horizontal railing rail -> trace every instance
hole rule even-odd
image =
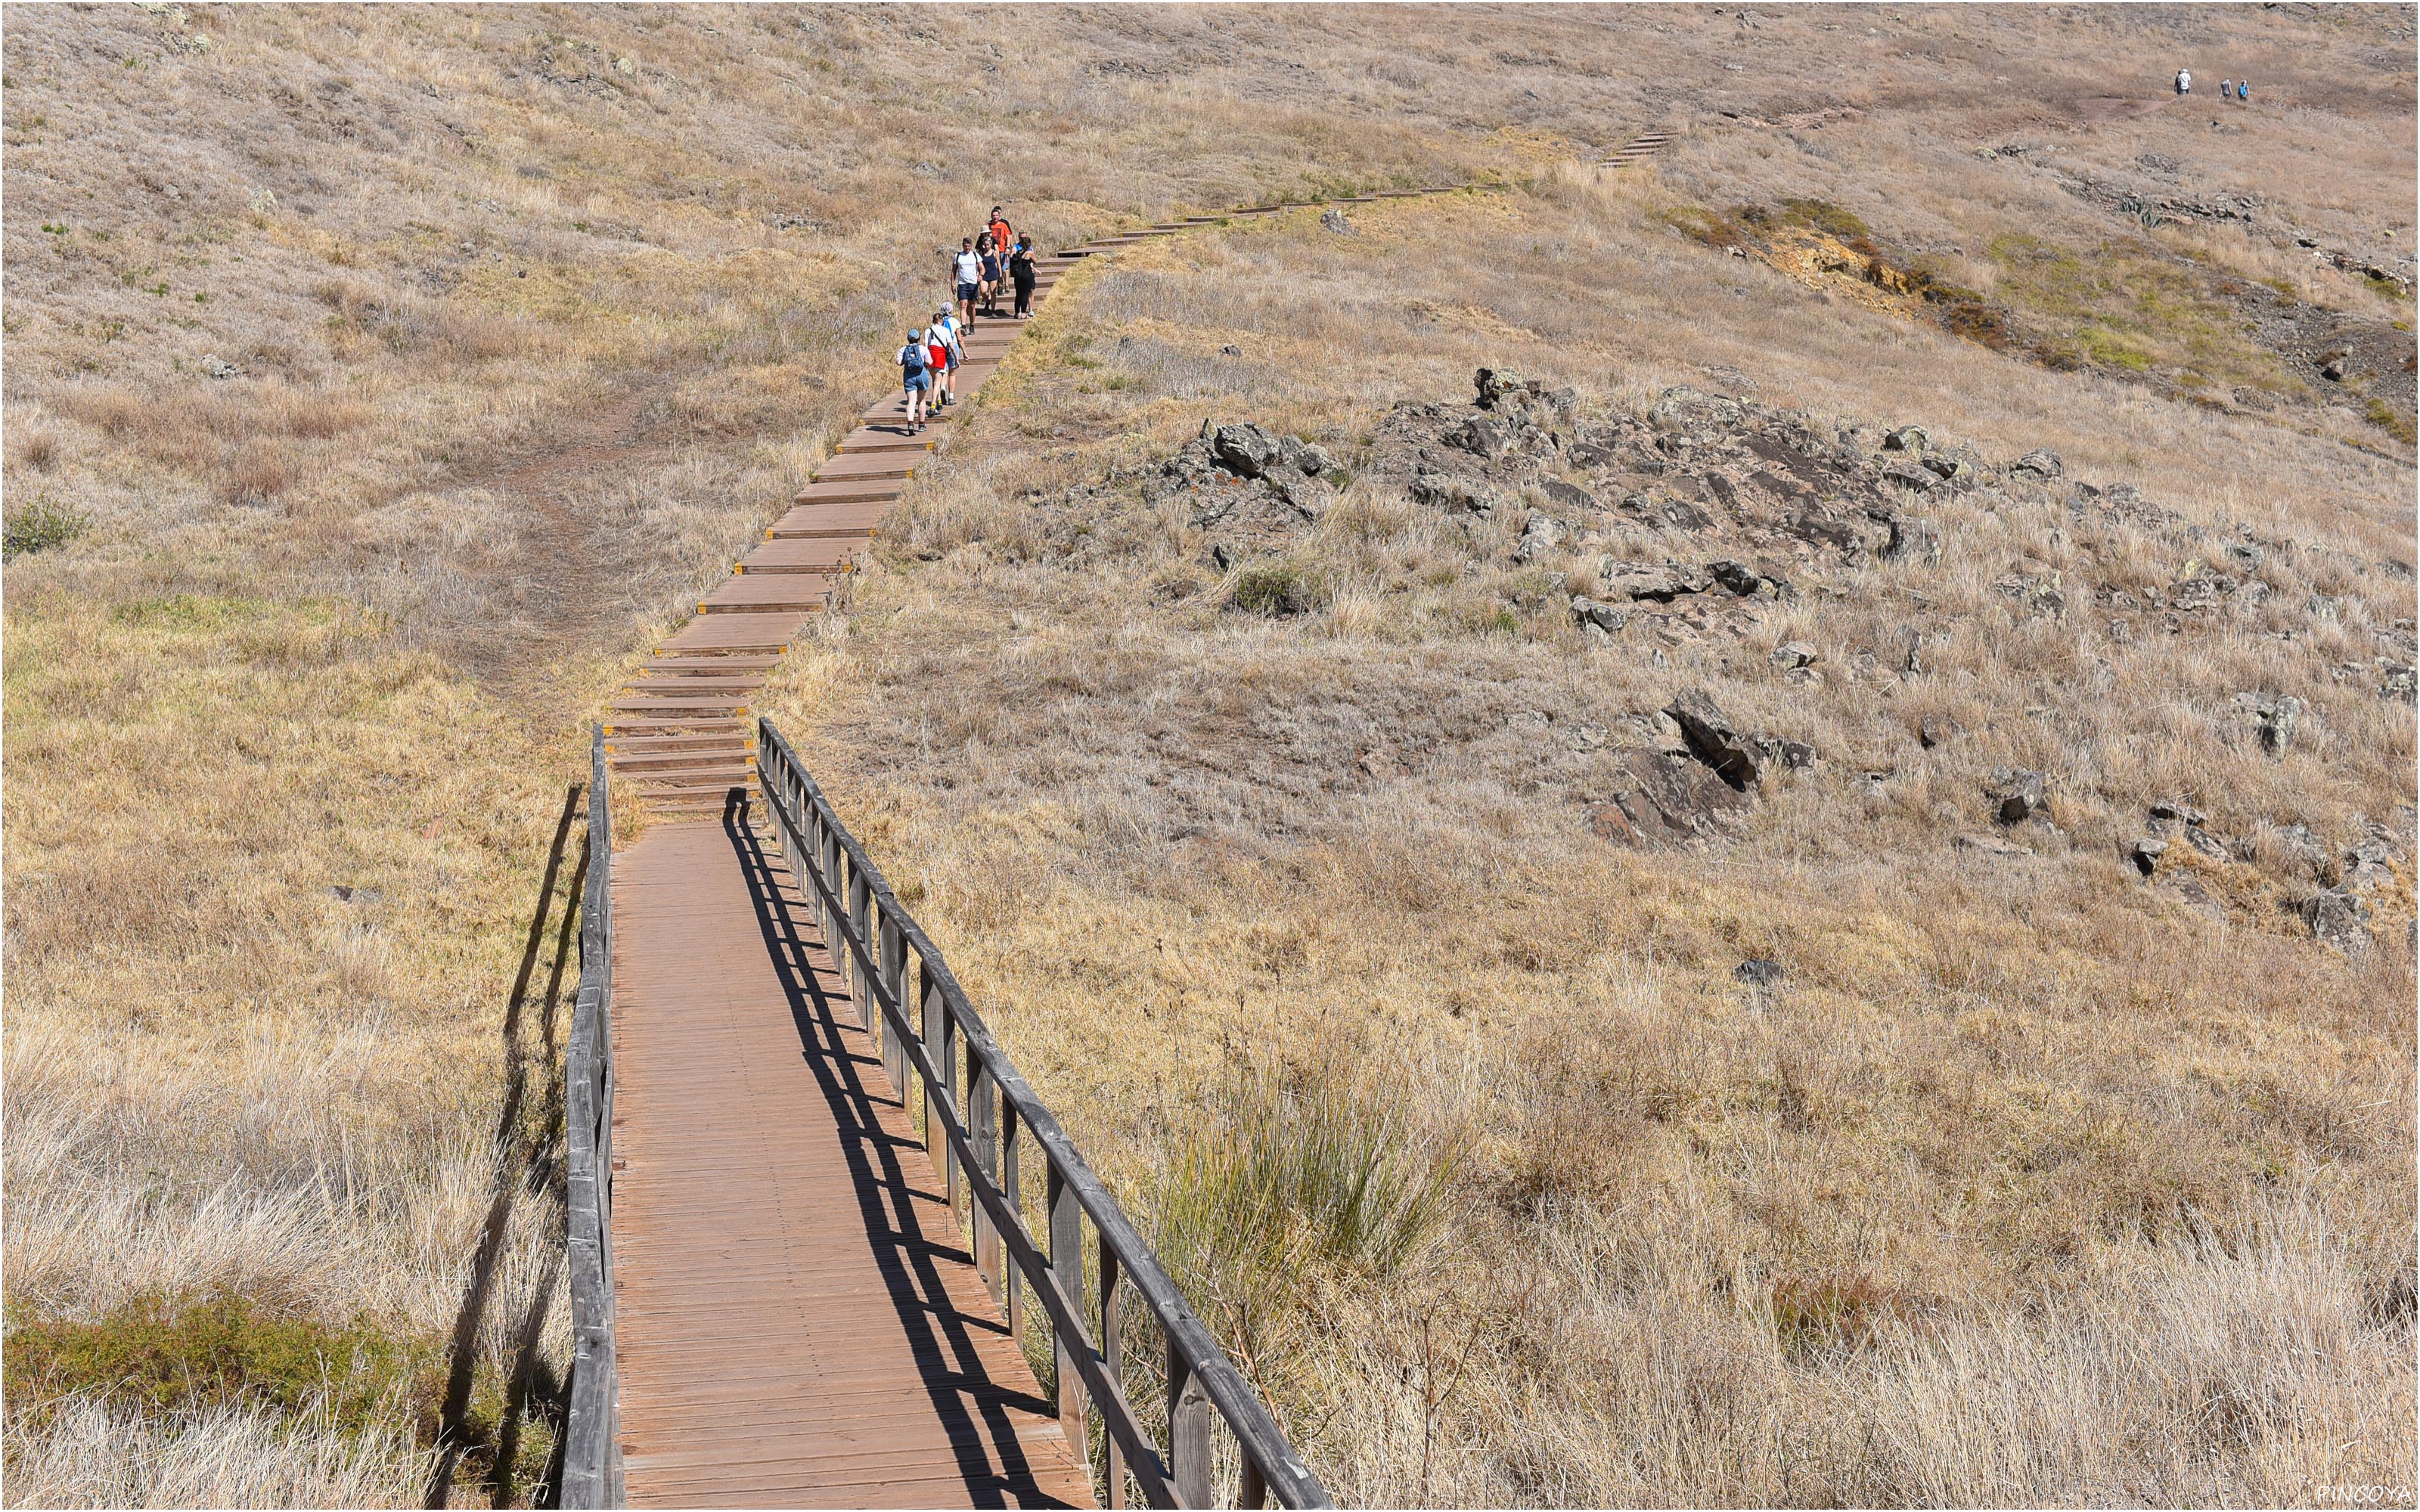
[[[985,1025],[934,944],[895,896],[780,732],[760,718],[758,779],[778,840],[904,1103],[923,1108],[927,1144],[955,1217],[961,1207],[976,1262],[1016,1336],[1022,1338],[1019,1282],[1032,1292],[1046,1320],[1057,1364],[1056,1403],[1072,1448],[1090,1458],[1090,1424],[1101,1428],[1101,1469],[1110,1506],[1125,1505],[1128,1476],[1148,1505],[1198,1507],[1217,1504],[1212,1417],[1223,1423],[1235,1446],[1235,1504],[1246,1506],[1325,1507],[1334,1504],[1262,1402],[1185,1300],[1154,1252]],[[1128,1293],[1139,1299],[1166,1344],[1158,1384],[1167,1409],[1165,1445],[1151,1431],[1130,1399],[1125,1377]],[[1043,1162],[1045,1242],[1026,1222],[1019,1166],[1029,1138]],[[1088,1219],[1095,1238],[1089,1280],[1083,1229]]]
[[[614,1084],[611,1027],[613,920],[611,889],[612,821],[602,726],[594,731],[588,800],[588,830],[580,935],[580,982],[566,1059],[566,1096],[568,1255],[574,1343],[558,1505],[568,1508],[617,1507],[623,1504],[612,1237],[612,1135]]]

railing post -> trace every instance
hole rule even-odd
[[[1018,1161],[1019,1155],[1018,1120],[1015,1106],[1003,1101],[1000,1134],[1001,1184],[1009,1212],[1022,1223],[1023,1213]],[[1019,1287],[1020,1268],[1008,1265],[1003,1275],[1005,1319],[1010,1338],[1021,1341]]]
[[[824,880],[833,901],[827,913],[825,941],[845,991],[851,966],[846,947],[841,936],[843,918],[840,908],[843,852],[836,823],[821,821],[823,829],[821,864]]]
[[[874,943],[869,932],[872,899],[868,879],[859,868],[852,864],[847,890],[849,932],[854,939],[870,948]],[[871,1031],[874,1027],[875,1007],[862,970],[853,950],[834,952],[846,964],[851,995],[856,1000],[861,1027]]]
[[[881,960],[885,989],[904,1018],[907,1013],[908,960],[905,931],[890,910],[886,909],[881,934]],[[905,1107],[905,1058],[895,1027],[877,1011],[875,1029],[883,1051],[884,1066],[894,1089],[900,1093]]]
[[[1120,1300],[1121,1279],[1118,1257],[1108,1233],[1098,1235],[1098,1265],[1100,1294],[1100,1345],[1105,1371],[1110,1382],[1123,1393],[1123,1351]],[[1105,1433],[1107,1498],[1109,1508],[1122,1508],[1126,1505],[1125,1462],[1122,1449],[1115,1435]]]
[[[997,1083],[970,1053],[967,1079],[967,1120],[978,1165],[977,1179],[997,1188],[1000,1175],[996,1134]],[[970,1202],[970,1217],[976,1265],[997,1304],[1001,1300],[1001,1262],[1000,1236],[979,1202]]]
[[[1085,1289],[1081,1241],[1082,1213],[1074,1190],[1064,1180],[1056,1160],[1047,1165],[1047,1201],[1049,1267],[1078,1319],[1085,1314]],[[1053,1328],[1058,1366],[1057,1408],[1063,1433],[1079,1460],[1089,1458],[1085,1425],[1085,1402],[1073,1355],[1073,1343]]]
[[[954,1040],[948,1006],[937,980],[925,980],[923,1008],[923,1048],[939,1084],[928,1082],[926,1088],[927,1148],[944,1189],[954,1214],[956,1196],[955,1161],[943,1130],[946,1114],[953,1098]]]
[[[1207,1507],[1211,1501],[1209,1403],[1198,1379],[1171,1337],[1167,1359],[1167,1397],[1170,1420],[1171,1468],[1180,1506]]]

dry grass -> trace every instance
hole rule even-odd
[[[1213,411],[1350,439],[1389,397],[1456,395],[1479,362],[1512,362],[1622,405],[1710,369],[1751,375],[1766,399],[1945,427],[2005,454],[2050,440],[2086,476],[2133,478],[2186,516],[2409,559],[2410,470],[2266,418],[2214,415],[1826,306],[1772,270],[1709,256],[1655,218],[1671,205],[1823,196],[1985,283],[1992,227],[2094,235],[2063,190],[1982,175],[1972,147],[2039,129],[2106,173],[2157,151],[2344,244],[2411,246],[2407,14],[2199,15],[2191,44],[2261,80],[2265,138],[2161,113],[2075,130],[2086,96],[2156,89],[2179,36],[2158,16],[1803,9],[1775,14],[1181,9],[995,11],[170,8],[10,13],[7,35],[8,489],[59,528],[8,566],[7,1284],[11,1315],[106,1320],[153,1291],[220,1292],[446,1349],[472,1292],[466,1415],[495,1425],[562,1349],[545,1167],[552,990],[512,987],[582,715],[791,492],[884,377],[882,340],[933,281],[929,248],[995,200],[1047,243],[1239,201],[1474,174],[1539,180],[1517,196],[1356,210],[1354,239],[1292,223],[1166,246],[1072,282],[985,406],[1047,451],[974,464],[918,500],[902,554],[798,671],[828,765],[929,908],[1031,1067],[1148,1213],[1199,1194],[1171,1158],[1224,1128],[1297,1128],[1250,1088],[1334,1101],[1346,1149],[1411,1069],[1428,1088],[1390,1129],[1451,1172],[1450,1212],[1378,1296],[1331,1258],[1309,1266],[1268,1367],[1340,1490],[1364,1500],[2238,1498],[2409,1460],[2408,1429],[2372,1429],[2355,1409],[2408,1415],[2410,1341],[2356,1305],[2410,1259],[2410,1000],[2392,948],[2359,976],[2277,931],[2106,905],[2113,866],[2089,830],[2170,783],[2254,829],[2273,886],[2289,813],[2325,830],[2409,795],[2410,722],[2327,693],[2312,754],[2266,765],[2187,712],[2148,722],[2190,657],[2130,650],[2094,708],[2070,685],[2106,648],[2055,635],[2003,670],[1978,632],[1942,648],[1947,708],[1979,727],[2051,687],[2055,742],[2096,820],[2039,878],[1948,880],[1924,847],[1964,777],[1910,774],[1881,814],[1838,783],[1807,783],[1740,855],[1605,861],[1511,738],[1465,738],[1514,706],[1628,708],[1655,680],[1563,644],[1468,541],[1370,497],[1301,551],[1313,610],[1278,625],[1233,613],[1177,522],[1156,522],[1104,573],[1061,571],[1014,496],[1156,451]],[[166,1415],[91,1394],[7,1408],[11,1502],[394,1503],[426,1494],[431,1446],[236,1400]],[[2410,596],[2335,568],[2346,625],[2285,651],[2246,639],[2203,647],[2235,676],[2300,676]],[[1739,698],[1851,751],[1890,725],[1838,686],[1812,700],[1744,685]],[[1348,707],[1433,732],[1436,771],[1364,788]],[[1695,126],[1655,180],[1552,167],[1652,123]],[[1719,111],[1781,116],[1825,77],[1866,79],[1853,128],[1732,129]],[[1983,560],[2041,550],[2040,521],[1973,522],[1955,602],[1985,602]],[[1846,658],[1890,629],[1854,601],[1775,627]],[[1751,1006],[1725,974],[1746,948],[1786,951],[1791,986]],[[2065,1412],[2022,1443],[2001,1429],[2021,1381]],[[2200,255],[2259,276],[2274,251],[2210,232]],[[912,727],[867,713],[892,687],[914,687]],[[2276,1336],[2335,1352],[2248,1365]],[[1518,1256],[1511,1292],[1474,1256]],[[1920,1399],[1940,1437],[1900,1443]]]
[[[1027,440],[921,481],[844,620],[794,665],[776,712],[901,879],[1039,1084],[1168,1236],[1344,1498],[1366,1503],[2317,1500],[2334,1484],[2393,1483],[2410,1456],[2412,1032],[2407,858],[2367,961],[2336,958],[2279,907],[2315,884],[2281,847],[2205,873],[2231,906],[2223,924],[2138,884],[2121,858],[2154,797],[2181,791],[2255,840],[2301,820],[2336,847],[2392,815],[2410,854],[2410,708],[2333,676],[2411,612],[2409,468],[2319,439],[2039,367],[1810,293],[1666,233],[1653,193],[1559,172],[1529,193],[1355,210],[1352,238],[1303,217],[1140,250],[1076,277],[984,400],[979,427]],[[1070,484],[1163,455],[1210,416],[1300,430],[1349,457],[1388,402],[1460,395],[1482,363],[1579,385],[1587,405],[1625,407],[1708,368],[1852,421],[1976,436],[1995,460],[2053,442],[2083,478],[2132,482],[2184,517],[2171,532],[2006,505],[1929,503],[1952,548],[1941,568],[1801,566],[1801,595],[1734,643],[1590,646],[1560,607],[1580,561],[1510,563],[1521,514],[1466,526],[1361,485],[1281,553],[1221,576],[1179,506],[1051,502]],[[1455,1151],[1450,1215],[1417,1267],[1377,1287],[1314,1256],[1260,1265],[1187,1242],[1206,1188],[1186,1152],[1250,1112],[1233,1088],[1277,1082],[1342,1108],[1388,1108],[1412,1149]],[[1686,682],[1711,682],[1748,724],[1815,743],[1823,766],[1770,788],[1745,841],[1702,853],[1633,855],[1589,836],[1587,729],[1635,729]],[[2085,586],[2164,584],[2242,521],[2304,546],[2270,561],[2272,614],[2118,640]],[[2055,773],[2060,830],[2018,867],[1981,866],[1948,839],[1990,826],[1980,781],[1998,764]],[[2257,684],[2311,699],[2325,743],[2273,762],[2232,722],[2231,693]],[[2023,617],[1996,579],[2058,570],[2078,606],[2063,621]],[[1765,654],[1792,639],[1821,648],[1820,683],[1786,681]],[[1683,535],[1620,541],[1621,554],[1701,559],[1724,548]],[[1940,713],[1970,733],[1942,752],[1916,750],[1915,722]],[[1730,978],[1750,956],[1785,962],[1786,984],[1761,993]],[[1924,676],[1895,676],[1909,628],[1928,634]],[[1239,613],[1275,574],[1311,593]]]

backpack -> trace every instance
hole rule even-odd
[[[899,362],[907,377],[912,378],[926,372],[928,365],[926,349],[922,334],[912,338],[903,348],[899,356]]]

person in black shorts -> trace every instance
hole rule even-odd
[[[995,247],[987,231],[977,239],[977,250],[980,261],[980,291],[986,316],[997,316],[997,301],[1003,283],[1002,264],[1005,249]]]
[[[1030,243],[1020,236],[1008,259],[1008,270],[1015,288],[1015,316],[1020,320],[1031,316],[1031,303],[1036,282],[1036,267]]]

